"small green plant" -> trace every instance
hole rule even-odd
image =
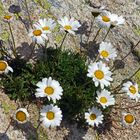
[[[8,76],[3,75],[1,78],[4,80],[0,81],[2,86],[4,87],[5,93],[9,95],[13,100],[19,99],[22,101],[28,101],[34,99],[35,101],[35,95],[36,83],[40,80],[45,77],[49,77],[50,76],[58,80],[63,88],[64,92],[64,94],[62,98],[58,104],[59,104],[62,109],[64,113],[66,118],[73,119],[80,116],[80,113],[82,113],[93,104],[95,104],[95,99],[93,95],[96,93],[96,89],[92,82],[86,85],[90,80],[87,76],[87,66],[85,65],[86,61],[86,57],[79,54],[68,51],[63,52],[58,49],[56,49],[50,48],[46,50],[46,54],[44,55],[42,59],[38,60],[34,66],[21,59],[16,59],[12,61],[8,62],[13,69],[14,67],[14,72]],[[44,102],[48,103],[48,100],[44,101]]]

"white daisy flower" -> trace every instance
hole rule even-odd
[[[121,16],[119,16],[115,14],[112,14],[110,15],[111,23],[113,26],[117,26],[125,24],[125,19]]]
[[[90,111],[85,113],[85,118],[87,123],[92,126],[96,126],[99,127],[97,126],[103,122],[103,117],[104,117],[100,109],[96,108],[97,107],[92,107],[92,108],[88,110]]]
[[[76,32],[81,25],[78,21],[73,18],[72,18],[69,20],[65,15],[65,17],[60,19],[59,21],[58,19],[58,22],[62,27],[63,25],[63,29],[67,32],[72,33],[70,34],[75,34],[75,30]]]
[[[36,94],[35,92],[36,97],[46,97],[50,100],[51,98],[55,104],[56,100],[62,99],[61,98],[63,90],[58,81],[54,80],[50,77],[48,78],[43,78],[42,81],[41,81],[36,84],[38,88],[36,90]]]
[[[100,91],[102,92],[97,91],[97,98],[96,96],[97,102],[101,104],[103,108],[106,108],[107,106],[114,105],[115,104],[115,100],[113,96],[114,95],[110,95],[112,94],[107,90],[103,89],[105,90]]]
[[[123,114],[122,123],[123,125],[127,127],[130,126],[134,125],[135,123],[135,118],[133,114],[129,113],[121,113]]]
[[[33,41],[34,42],[38,44],[45,45],[45,41],[48,41],[48,38],[44,32],[40,29],[35,29],[37,30],[31,30],[29,34],[30,38],[31,37]]]
[[[113,59],[113,61],[116,56],[117,58],[117,53],[115,48],[113,47],[111,43],[103,42],[102,42],[99,47],[99,51],[98,49],[101,58],[103,59],[107,59],[105,60],[109,61],[109,59]]]
[[[135,99],[137,102],[140,97],[140,95],[138,91],[138,84],[137,83],[133,83],[129,81],[125,83],[124,82],[122,89],[122,91],[127,93],[127,94],[131,99]]]
[[[22,124],[27,122],[29,118],[29,114],[27,110],[28,109],[23,108],[19,108],[15,113],[14,118],[17,122]]]
[[[111,13],[107,11],[104,12],[100,15],[95,18],[96,23],[97,23],[100,28],[109,28],[111,25],[111,17],[110,19]]]
[[[40,29],[45,33],[51,33],[54,28],[56,25],[55,21],[51,19],[46,20],[45,18],[43,19],[39,19],[39,22],[33,25],[38,29]]]
[[[102,90],[106,85],[106,87],[110,85],[110,81],[114,81],[113,80],[111,77],[112,73],[113,72],[109,71],[109,67],[107,67],[101,60],[100,62],[96,62],[89,65],[88,68],[88,73],[87,75],[88,77],[92,77],[96,87],[98,87],[100,84]]]
[[[3,18],[4,21],[7,22],[11,22],[13,18],[11,15],[5,15]]]
[[[41,108],[40,116],[41,114],[40,121],[42,122],[44,126],[48,128],[49,127],[61,126],[60,125],[60,124],[62,120],[62,111],[57,106],[53,106],[51,103],[51,105],[43,106],[42,110]]]
[[[9,66],[7,62],[3,60],[0,60],[0,74],[5,73],[6,75],[9,71],[13,72],[13,69]]]

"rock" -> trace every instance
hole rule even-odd
[[[140,0],[136,0],[136,2],[135,0],[136,4],[140,6]]]

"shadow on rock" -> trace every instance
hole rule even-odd
[[[124,69],[125,65],[125,64],[126,63],[121,60],[118,59],[114,61],[114,68],[117,69]]]
[[[7,134],[3,133],[0,133],[0,140],[10,140]]]
[[[34,46],[33,45],[35,44],[31,43],[30,46],[27,42],[23,42],[20,47],[17,48],[18,55],[22,58],[26,60],[27,58],[28,60],[28,58],[32,52]]]
[[[96,128],[97,132],[100,134],[106,134],[104,133],[109,132],[112,126],[112,121],[110,116],[107,116],[104,120],[103,124],[99,125],[100,126]]]
[[[36,128],[33,126],[31,122],[28,122],[24,124],[19,124],[15,121],[14,120],[13,125],[15,130],[20,130],[25,133],[25,137],[28,139],[38,140],[38,136]]]
[[[91,41],[87,44],[82,43],[80,44],[81,46],[82,47],[86,50],[87,54],[90,58],[92,60],[94,60],[97,56],[98,55],[99,43],[96,43],[95,41]]]
[[[87,129],[87,127],[82,127],[84,126],[77,124],[79,123],[68,123],[67,121],[63,121],[62,126],[63,127],[65,127],[68,131],[69,132],[68,135],[67,135],[62,139],[67,140],[84,140],[84,138],[82,138],[86,135]],[[62,127],[58,128],[58,129],[62,129],[60,128]]]

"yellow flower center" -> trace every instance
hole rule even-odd
[[[26,120],[26,114],[22,111],[18,111],[16,114],[16,119],[21,122],[22,122]]]
[[[53,88],[48,86],[48,87],[45,88],[44,91],[46,94],[51,95],[54,93],[54,89]]]
[[[4,70],[8,67],[7,66],[6,62],[2,61],[0,61],[0,71],[6,71]]]
[[[47,31],[51,28],[48,26],[46,26],[42,28],[42,30]]]
[[[54,112],[50,111],[46,113],[46,117],[50,120],[52,120],[56,117],[55,116]]]
[[[105,22],[109,22],[110,20],[110,18],[106,16],[102,16],[102,20]]]
[[[128,123],[133,123],[134,122],[134,118],[133,115],[129,114],[127,114],[124,118],[124,120]]]
[[[136,94],[137,90],[136,90],[135,86],[131,85],[129,88],[129,90],[132,94]]]
[[[107,98],[105,97],[101,97],[100,100],[100,102],[104,104],[107,103]]]
[[[42,33],[42,31],[40,30],[34,30],[33,33],[35,36],[40,36]]]
[[[3,17],[5,18],[3,19],[9,20],[13,17],[9,15],[7,15]]]
[[[73,28],[69,25],[65,25],[64,28],[66,30],[71,30]]]
[[[95,114],[91,114],[90,117],[91,120],[95,120],[97,118]]]
[[[103,51],[99,54],[103,55],[101,56],[105,58],[109,56],[109,53],[108,52],[104,50],[105,51]]]
[[[95,77],[100,80],[104,78],[104,74],[103,71],[99,70],[96,70],[94,73]]]

